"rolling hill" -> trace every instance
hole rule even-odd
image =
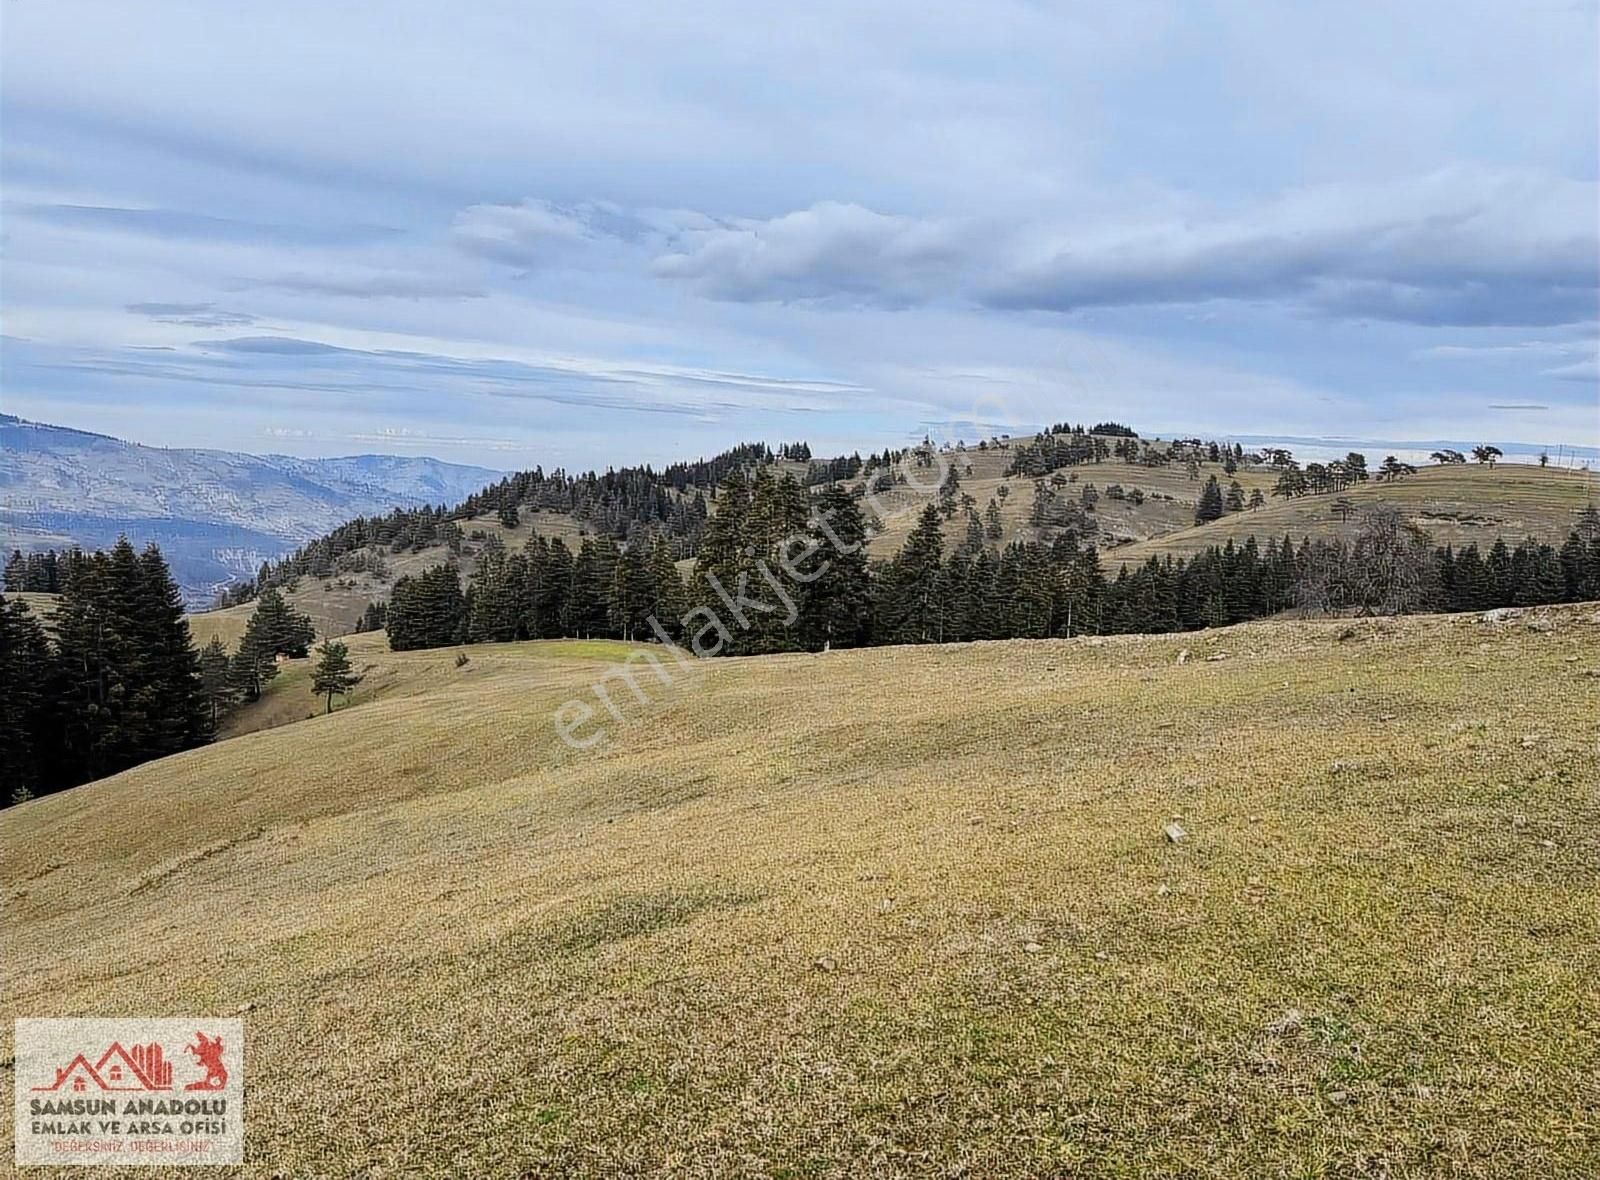
[[[589,751],[563,745],[550,718],[564,700],[587,699],[626,646],[534,643],[412,653],[359,649],[375,688],[371,703],[179,755],[0,813],[6,961],[30,965],[10,980],[3,1015],[158,1011],[244,1014],[249,1038],[248,1175],[728,1175],[1590,1175],[1600,1170],[1594,1113],[1600,1064],[1599,774],[1600,614],[1592,604],[1481,622],[1477,615],[1337,623],[1270,622],[1184,635],[893,648],[707,662],[666,689],[641,668],[646,706],[611,679],[624,719]]]
[[[1062,496],[1073,499],[1091,485],[1099,496],[1092,516],[1103,565],[1110,570],[1154,556],[1183,557],[1253,535],[1262,541],[1288,534],[1295,540],[1354,534],[1362,509],[1381,503],[1396,504],[1440,545],[1476,542],[1485,549],[1502,535],[1510,545],[1529,537],[1559,545],[1585,508],[1600,501],[1600,474],[1516,464],[1426,467],[1400,481],[1360,483],[1341,494],[1352,507],[1344,519],[1332,511],[1339,496],[1324,493],[1286,501],[1269,496],[1278,474],[1266,465],[1243,466],[1231,477],[1217,463],[1201,462],[1195,479],[1180,464],[1152,467],[1112,459],[1060,470]],[[295,608],[310,614],[320,634],[337,635],[351,631],[369,601],[386,600],[396,578],[448,560],[444,545],[396,554],[377,550],[388,571],[299,580],[288,594]],[[1002,530],[1000,543],[1048,539],[1054,531],[1032,528],[1033,477],[1005,474],[1014,457],[1014,443],[946,452],[943,459],[956,469],[960,494],[971,496],[981,514],[992,500],[998,507]],[[490,513],[459,521],[464,534],[499,537],[509,548],[520,548],[534,532],[561,539],[574,549],[594,529],[562,513],[525,510],[517,527],[508,530]],[[891,559],[903,544],[932,495],[897,485],[868,501],[882,526],[867,546],[871,558]],[[1267,497],[1263,508],[1232,513],[1206,525],[1194,526],[1195,500],[1211,475]],[[249,605],[191,616],[201,643],[213,632],[236,638],[253,608]],[[947,551],[960,545],[968,532],[964,514],[958,511],[942,525]],[[473,573],[478,542],[469,541],[459,562],[465,578]],[[798,478],[805,474],[805,464],[779,461],[773,467]],[[1136,489],[1143,494],[1142,503],[1127,495]],[[679,563],[687,575],[693,562]]]
[[[364,455],[325,459],[144,446],[101,435],[0,415],[0,532],[6,549],[106,548],[124,533],[137,544],[157,541],[191,603],[205,604],[220,585],[241,575],[252,576],[261,561],[275,558],[352,517],[402,507],[458,502],[499,475],[490,469],[446,463],[431,458]]]
[[[1500,463],[1496,466],[1430,466],[1394,482],[1356,484],[1339,495],[1324,494],[1289,500],[1269,499],[1263,508],[1230,514],[1208,524],[1176,529],[1106,553],[1107,563],[1141,562],[1151,556],[1189,556],[1208,547],[1255,536],[1261,539],[1289,535],[1297,542],[1303,537],[1353,536],[1359,526],[1361,510],[1381,503],[1399,507],[1411,522],[1427,531],[1438,545],[1475,543],[1485,550],[1500,536],[1510,544],[1532,537],[1558,546],[1587,507],[1600,504],[1600,476],[1592,472]],[[1342,496],[1353,507],[1349,516],[1337,516],[1332,508]]]

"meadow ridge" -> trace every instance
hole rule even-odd
[[[1390,482],[1371,481],[1353,486],[1340,493],[1308,496],[1287,500],[1270,497],[1262,508],[1227,515],[1219,520],[1168,532],[1105,553],[1106,563],[1138,563],[1152,556],[1187,557],[1212,545],[1239,544],[1253,534],[1260,540],[1288,535],[1298,543],[1304,537],[1354,537],[1363,511],[1379,504],[1393,505],[1403,511],[1409,521],[1428,532],[1434,544],[1461,547],[1473,543],[1485,551],[1500,537],[1510,545],[1529,537],[1558,546],[1586,508],[1600,502],[1600,476],[1587,471],[1512,464],[1476,465],[1424,466],[1415,474]],[[1342,498],[1349,503],[1350,511],[1336,515],[1333,505]]]
[[[641,673],[650,704],[616,694],[627,719],[588,752],[562,745],[550,717],[632,650],[627,644],[519,643],[405,653],[359,650],[378,689],[368,703],[174,756],[3,812],[0,827],[5,926],[8,1014],[243,1013],[249,1040],[248,1176],[539,1175],[1429,1176],[1586,1175],[1600,1171],[1600,909],[1599,605],[1497,614],[1254,624],[1185,634],[885,648],[707,661],[670,689]]]
[[[1218,463],[1201,462],[1198,479],[1190,479],[1182,464],[1150,468],[1113,459],[1061,468],[1064,497],[1076,497],[1091,484],[1100,495],[1092,518],[1098,532],[1090,536],[1108,573],[1158,557],[1189,557],[1210,547],[1256,540],[1353,537],[1365,509],[1393,504],[1440,545],[1476,543],[1485,552],[1500,537],[1512,545],[1529,537],[1559,546],[1585,508],[1600,502],[1600,477],[1592,472],[1514,464],[1430,466],[1397,481],[1356,483],[1343,492],[1285,500],[1269,495],[1277,474],[1265,466],[1243,467],[1229,477]],[[386,568],[382,576],[368,572],[299,578],[284,597],[312,620],[319,637],[350,634],[369,602],[388,600],[394,581],[452,559],[443,544],[397,553],[371,548]],[[1034,477],[1004,474],[1020,442],[943,453],[942,460],[957,469],[961,494],[971,496],[981,512],[993,500],[998,510],[1002,535],[995,545],[1050,539],[1061,530],[1031,526]],[[516,527],[508,528],[489,514],[459,522],[469,541],[456,562],[469,583],[484,539],[493,537],[519,552],[533,535],[560,540],[574,552],[593,531],[565,514],[524,510]],[[868,501],[881,526],[867,547],[871,559],[890,559],[900,550],[932,494],[898,485]],[[1224,486],[1236,479],[1246,495],[1259,490],[1267,499],[1261,508],[1230,513],[1215,521],[1195,526],[1195,500],[1212,475]],[[255,608],[253,602],[188,616],[198,646],[217,634],[232,649]],[[958,511],[940,526],[947,550],[955,550],[966,537],[967,521]],[[1104,494],[1112,486],[1146,493],[1141,503]],[[780,461],[771,466],[780,473],[803,476],[805,465]],[[693,560],[683,559],[678,566],[686,576],[692,572]],[[1341,498],[1350,504],[1347,513],[1334,513]]]

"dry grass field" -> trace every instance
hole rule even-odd
[[[1253,625],[1198,634],[886,649],[713,662],[637,707],[602,747],[580,753],[557,740],[550,714],[626,651],[620,645],[526,644],[474,648],[460,669],[449,652],[361,652],[382,698],[172,758],[0,813],[6,991],[2,1039],[13,1015],[243,1013],[248,1033],[248,1176],[1094,1176],[1476,1177],[1600,1175],[1600,614],[1592,604],[1487,624],[1474,617]]]
[[[257,605],[252,602],[232,607],[195,612],[186,616],[196,648],[205,648],[213,638],[219,638],[230,651],[235,650]]]
[[[587,668],[589,660],[622,661],[635,649],[634,645],[608,640],[559,640],[530,645],[472,645],[399,654],[390,652],[385,631],[352,634],[341,639],[348,647],[352,670],[363,678],[350,695],[333,699],[333,711],[365,705],[381,699],[433,690],[442,679],[469,683],[479,673],[472,663],[484,660],[490,669],[498,668],[503,654],[530,651],[541,662],[580,656]],[[308,657],[282,662],[277,676],[267,684],[260,700],[243,706],[223,719],[218,739],[232,738],[325,714],[327,701],[312,692],[312,675],[316,657],[314,648]],[[467,655],[468,664],[456,666],[458,654]]]

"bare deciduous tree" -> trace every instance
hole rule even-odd
[[[1363,614],[1399,614],[1419,609],[1427,602],[1432,565],[1431,541],[1427,533],[1412,523],[1394,506],[1382,505],[1364,512],[1350,556],[1349,583],[1352,601]]]

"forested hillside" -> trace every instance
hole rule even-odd
[[[184,619],[160,552],[120,542],[107,553],[14,553],[6,564],[4,708],[12,719],[7,798],[57,789],[207,740],[271,693],[281,660],[304,660],[316,638],[380,629],[394,651],[555,638],[669,641],[709,657],[894,644],[1194,630],[1298,611],[1355,615],[1484,609],[1600,599],[1600,522],[1588,473],[1499,466],[1447,453],[1421,472],[1391,456],[1370,467],[1364,454],[1303,466],[1283,449],[1263,453],[1201,439],[1154,441],[1110,422],[1088,430],[1064,425],[1036,437],[818,461],[804,443],[743,445],[706,461],[575,476],[536,470],[506,477],[450,508],[409,509],[350,521],[229,591],[224,608]]]

